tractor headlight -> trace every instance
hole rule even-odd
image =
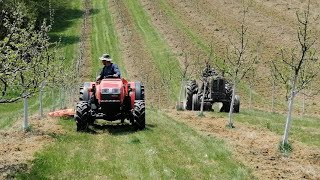
[[[102,89],[101,92],[103,94],[109,94],[109,89]]]
[[[120,94],[120,89],[117,88],[115,89],[110,90],[112,91],[112,94]]]
[[[102,89],[101,93],[104,94],[120,94],[120,89],[118,88],[108,88],[106,89]]]

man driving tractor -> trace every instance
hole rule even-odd
[[[120,78],[121,76],[119,68],[118,68],[117,64],[112,63],[112,60],[109,54],[103,54],[99,59],[101,60],[104,66],[100,74],[97,79],[97,82],[99,82],[103,79],[112,77],[115,78]]]

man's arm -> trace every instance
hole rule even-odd
[[[117,65],[118,64],[113,64],[112,63],[114,72],[119,78],[121,75],[120,70],[119,69]]]
[[[100,75],[100,77],[96,80],[102,80],[104,77],[103,73],[104,75],[104,67],[103,67],[101,72]]]

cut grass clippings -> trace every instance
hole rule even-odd
[[[256,110],[242,110],[241,113],[234,116],[235,120],[235,125],[237,121],[239,122],[248,123],[257,126],[263,127],[269,129],[269,130],[283,136],[286,118],[286,115],[284,114],[273,113]],[[319,118],[303,116],[293,116],[292,123],[290,131],[290,137],[301,142],[314,146],[320,146],[320,131],[319,133],[320,126],[320,122]]]

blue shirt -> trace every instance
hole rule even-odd
[[[113,64],[111,64],[108,66],[104,66],[100,74],[100,78],[98,79],[103,79],[110,75],[112,75],[117,74],[120,79],[121,76],[120,71],[117,65],[112,63]]]

